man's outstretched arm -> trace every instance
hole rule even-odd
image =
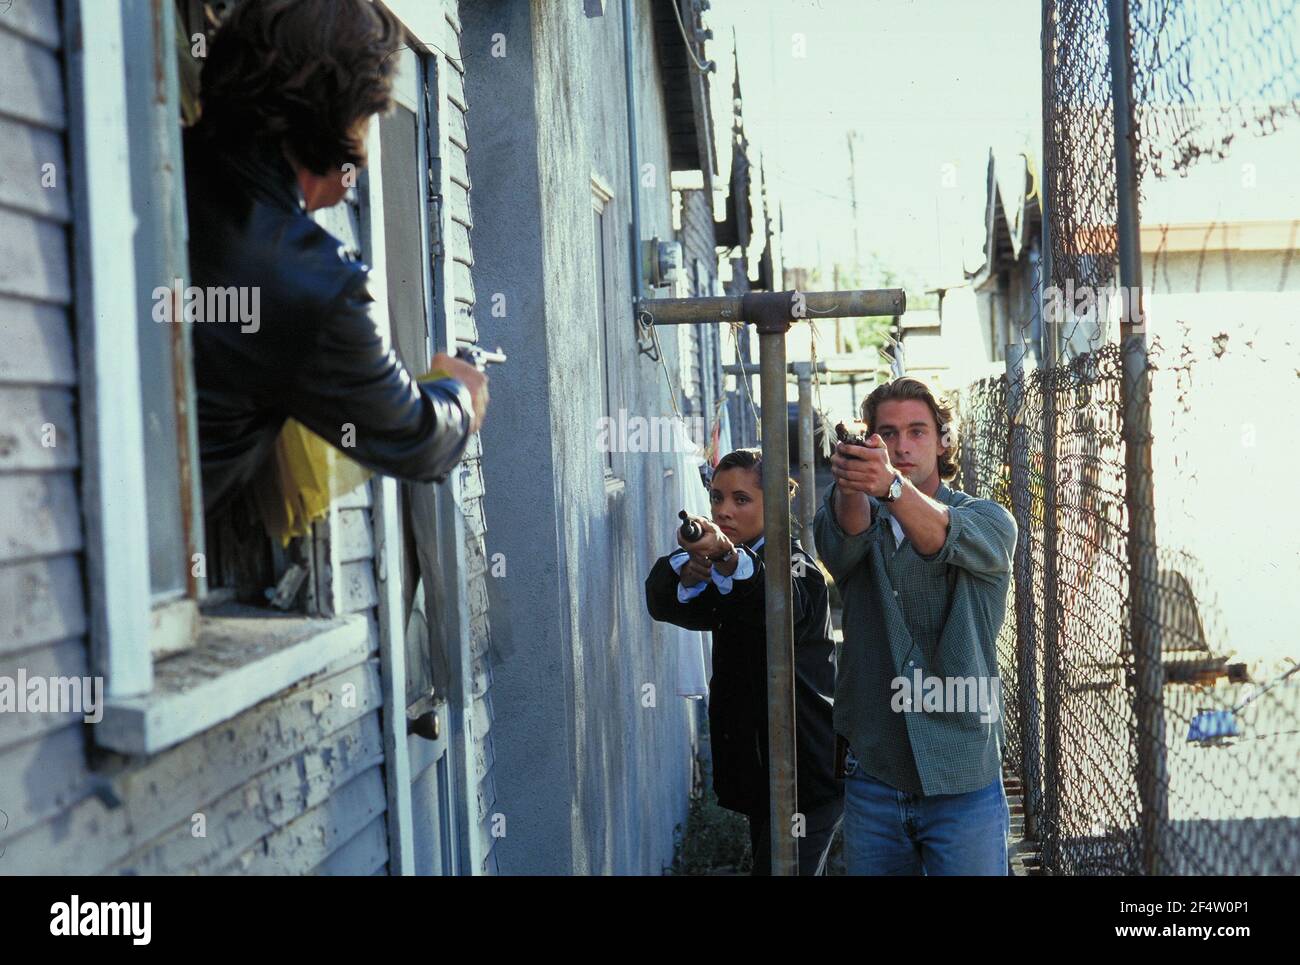
[[[457,378],[419,382],[384,343],[369,310],[369,296],[355,289],[339,298],[318,331],[316,342],[283,395],[283,411],[360,463],[379,472],[416,482],[440,481],[460,459],[475,423],[473,399],[468,387]]]

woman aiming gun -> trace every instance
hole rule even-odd
[[[769,874],[770,861],[764,541],[761,449],[739,449],[719,460],[710,487],[712,518],[686,517],[677,533],[678,550],[657,560],[646,582],[647,605],[652,618],[688,629],[713,631],[713,673],[709,686],[709,715],[714,787],[720,806],[748,815],[753,849],[753,874]],[[835,665],[831,620],[825,579],[815,562],[792,537],[791,544],[794,633],[797,778],[797,809],[804,821],[788,832],[799,834],[799,874],[821,874],[832,831],[842,811],[842,782],[834,776],[835,741],[832,722]],[[789,495],[792,500],[798,485],[789,480]]]

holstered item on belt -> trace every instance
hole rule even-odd
[[[834,764],[833,770],[834,776],[838,779],[847,778],[846,767],[847,754],[849,749],[849,742],[841,735],[837,733]]]

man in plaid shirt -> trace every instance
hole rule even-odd
[[[850,874],[1007,874],[1009,813],[1001,778],[1003,736],[996,642],[1005,614],[1016,528],[1012,515],[998,503],[954,491],[943,482],[956,476],[955,424],[951,407],[921,380],[904,376],[876,388],[864,402],[861,415],[870,433],[865,446],[840,443],[831,461],[834,479],[815,518],[816,547],[842,595],[844,641],[839,661],[834,710],[835,729],[845,747],[844,857]]]

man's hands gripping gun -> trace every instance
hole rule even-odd
[[[485,372],[487,365],[503,363],[507,357],[499,349],[494,352],[488,351],[477,345],[461,345],[453,356],[441,352],[432,357],[430,372],[423,378],[433,380],[450,377],[461,381],[469,391],[473,402],[470,433],[477,432],[484,421],[489,400],[488,377]]]

